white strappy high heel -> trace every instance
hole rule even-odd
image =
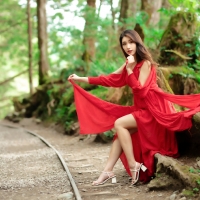
[[[138,182],[139,178],[139,174],[141,169],[144,173],[147,169],[143,164],[144,163],[140,163],[136,162],[136,165],[134,169],[130,169],[131,172],[135,172],[135,176],[133,180],[133,177],[132,180],[131,185],[134,185]],[[138,169],[137,167],[138,163],[140,165]]]
[[[91,184],[94,186],[102,185],[108,181],[110,179],[112,179],[112,183],[115,184],[117,182],[116,179],[116,175],[111,176],[110,174],[114,172],[110,171],[112,172],[101,171],[109,177],[101,182],[95,181]]]

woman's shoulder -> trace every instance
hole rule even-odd
[[[142,60],[137,63],[136,67],[141,68],[143,66],[149,66],[150,67],[152,65],[150,61],[148,60]]]

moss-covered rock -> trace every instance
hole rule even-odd
[[[191,53],[195,51],[195,46],[193,38],[197,27],[197,16],[195,13],[183,12],[184,11],[176,13],[174,16],[172,16],[170,21],[165,31],[158,47],[160,51],[159,62],[161,64],[167,65],[171,65],[175,66],[184,64],[189,59],[193,60],[197,59],[192,57],[191,56],[196,56]],[[191,58],[188,58],[188,55],[190,55]]]
[[[158,154],[155,154],[156,166],[156,174],[166,174],[162,176],[168,176],[168,175],[178,180],[182,183],[183,186],[189,189],[196,188],[200,189],[200,187],[199,180],[200,182],[199,174],[198,170],[194,170],[192,171],[190,166],[184,165],[180,162],[177,160],[170,157],[164,156],[160,154],[156,153]]]
[[[171,66],[167,66],[169,67],[159,67],[159,68],[162,72],[164,76],[167,81],[165,82],[169,83],[170,88],[172,88],[173,92],[173,93],[178,94],[182,94],[180,95],[187,94],[191,94],[200,93],[200,75],[194,71],[194,69],[184,66],[175,67]]]

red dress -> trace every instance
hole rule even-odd
[[[116,119],[128,114],[132,114],[137,122],[138,129],[137,133],[131,134],[131,137],[133,145],[134,155],[137,162],[144,163],[148,170],[145,173],[141,172],[140,176],[140,180],[146,182],[154,175],[154,154],[157,153],[168,156],[177,157],[178,153],[177,143],[174,131],[179,131],[187,129],[192,126],[191,118],[195,113],[200,111],[200,94],[190,95],[174,95],[163,92],[158,86],[156,82],[156,70],[152,65],[150,74],[145,84],[141,86],[138,80],[140,69],[143,63],[143,61],[135,66],[132,74],[128,75],[125,66],[121,74],[102,75],[98,77],[89,77],[89,83],[99,85],[110,87],[121,87],[125,85],[129,85],[132,88],[134,101],[134,106],[126,106],[118,105],[104,101],[91,94],[72,82],[74,89],[75,104],[80,125],[80,134],[95,134],[110,130],[113,126]],[[120,157],[123,164],[129,175],[131,175],[129,167],[124,153],[122,153]],[[188,108],[188,111],[176,112],[173,106],[172,102]]]

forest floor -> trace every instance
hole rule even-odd
[[[95,142],[95,135],[91,135],[90,137],[79,135],[73,135],[71,136],[63,134],[63,129],[55,125],[50,125],[38,124],[32,119],[22,119],[18,124],[14,124],[11,122],[4,120],[1,122],[7,124],[22,127],[27,130],[29,130],[39,134],[48,141],[60,152],[69,168],[70,171],[77,185],[83,200],[138,200],[146,200],[150,199],[157,200],[192,200],[198,198],[184,196],[180,191],[170,187],[170,188],[163,190],[148,190],[148,184],[143,184],[139,183],[136,187],[130,187],[129,177],[126,172],[121,162],[122,161],[118,161],[115,167],[114,172],[117,177],[117,184],[112,184],[108,181],[103,185],[96,187],[91,185],[92,181],[96,180],[103,169],[105,162],[108,157],[108,155],[111,143],[105,143]],[[194,162],[186,157],[181,157],[180,161],[189,163]],[[33,200],[35,199],[29,198]]]

